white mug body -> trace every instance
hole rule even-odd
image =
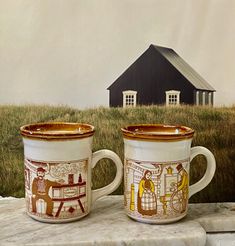
[[[127,215],[136,220],[143,222],[160,224],[173,222],[182,218],[187,214],[189,185],[189,163],[190,157],[191,139],[187,139],[179,141],[166,142],[160,141],[144,141],[140,140],[124,139],[124,153],[125,157],[124,164],[124,202]]]
[[[69,222],[83,218],[89,213],[94,202],[101,197],[110,194],[120,185],[123,175],[123,166],[121,161],[117,154],[110,150],[104,149],[92,153],[92,141],[95,130],[92,125],[81,123],[57,122],[47,122],[25,125],[20,128],[23,137],[24,149],[24,162],[26,210],[29,216],[39,221],[53,223]],[[113,181],[109,184],[99,189],[92,190],[91,171],[99,161],[104,158],[111,159],[116,166],[116,175]]]
[[[176,126],[156,124],[142,124],[138,125],[130,125],[122,129],[124,140],[124,199],[125,209],[128,216],[138,221],[147,223],[160,224],[175,222],[186,216],[188,208],[188,199],[194,194],[206,187],[210,182],[214,175],[216,167],[215,159],[212,153],[204,147],[198,146],[191,148],[191,143],[193,138],[194,130],[185,126]],[[194,184],[189,186],[190,161],[199,154],[205,155],[207,162],[207,168],[205,174],[199,181]]]
[[[56,223],[73,221],[81,218],[85,216],[90,212],[91,206],[91,164],[92,152],[91,148],[93,136],[85,138],[50,141],[43,139],[37,139],[23,138],[24,146],[25,184],[26,209],[29,216],[39,221]]]

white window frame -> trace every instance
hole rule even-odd
[[[170,90],[165,92],[166,94],[166,104],[167,106],[178,105],[180,104],[180,91],[173,90]],[[171,103],[170,100],[170,99],[172,96],[176,97],[176,99],[175,103]]]
[[[136,106],[137,96],[137,91],[130,90],[127,90],[122,92],[123,94],[123,107],[134,107]],[[133,104],[130,104],[130,100],[132,99],[133,99]],[[129,96],[129,100],[128,98]],[[131,96],[131,99],[130,98]]]

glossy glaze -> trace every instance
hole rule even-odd
[[[38,139],[39,141],[40,139],[47,140],[61,140],[76,139],[88,137],[93,136],[93,135],[95,131],[94,126],[88,124],[78,123],[55,122],[47,122],[45,123],[41,123],[31,124],[25,125],[20,128],[21,134],[24,138]]]
[[[194,130],[188,127],[184,126],[174,126],[170,125],[154,124],[140,124],[136,125],[133,125],[127,126],[121,129],[123,134],[123,137],[129,139],[137,140],[158,141],[175,141],[192,138],[194,133]]]

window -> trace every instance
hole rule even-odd
[[[135,107],[136,105],[136,97],[137,93],[138,92],[129,90],[127,91],[123,91],[123,107]]]
[[[180,103],[180,91],[170,90],[172,91],[166,91],[166,105],[179,105]]]
[[[168,100],[168,104],[175,104],[173,105],[177,104],[177,95],[175,94],[170,94]]]
[[[126,100],[126,106],[133,106],[134,104],[134,95],[126,95],[125,102]]]

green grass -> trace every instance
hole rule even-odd
[[[196,132],[193,142],[193,146],[200,145],[204,146],[211,150],[214,154],[217,162],[217,167],[216,174],[213,180],[207,188],[192,197],[191,202],[235,201],[235,130],[235,107],[223,108],[197,107],[184,106],[176,107],[152,106],[131,108],[127,109],[119,108],[106,108],[102,107],[93,109],[81,110],[63,106],[58,107],[29,105],[23,106],[0,106],[0,196],[13,196],[20,197],[24,196],[23,159],[23,146],[21,137],[19,131],[20,126],[30,123],[52,121],[80,122],[89,123],[95,126],[96,130],[93,143],[93,151],[105,148],[113,150],[123,159],[123,143],[120,128],[125,125],[139,123],[160,123],[185,125],[194,128]],[[99,188],[109,183],[115,177],[115,168],[108,160],[100,161],[93,171],[93,188]],[[190,179],[192,184],[201,177],[205,170],[205,161],[203,157],[199,156],[192,162]],[[114,192],[114,194],[123,194],[123,184]]]

